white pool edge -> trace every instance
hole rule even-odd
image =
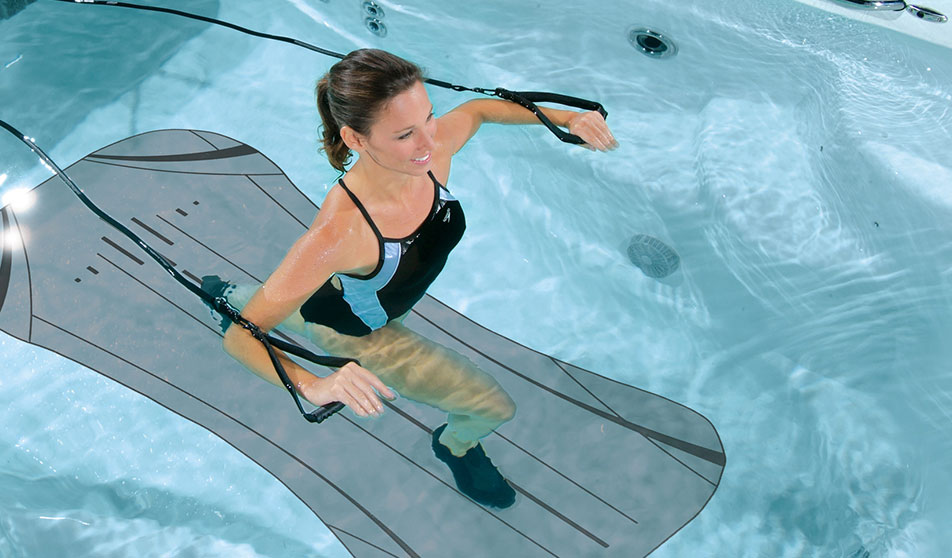
[[[915,37],[928,42],[952,49],[952,21],[941,23],[936,23],[924,21],[907,12],[869,11],[853,8],[832,0],[795,0],[803,4],[858,21],[886,28]],[[907,3],[930,8],[946,15],[952,20],[952,0],[907,0]]]

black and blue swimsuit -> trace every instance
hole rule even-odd
[[[434,176],[432,172],[428,172],[434,188],[432,209],[429,215],[413,234],[403,238],[384,238],[360,200],[346,186],[342,178],[338,182],[364,216],[378,240],[379,256],[375,269],[365,276],[342,273],[334,275],[339,279],[340,289],[331,278],[302,305],[299,311],[306,321],[331,327],[339,333],[355,336],[366,335],[408,312],[422,297],[444,267],[450,252],[459,242],[465,229],[465,218],[460,204]]]

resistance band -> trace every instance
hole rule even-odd
[[[96,206],[55,162],[29,138],[1,119],[0,126],[24,142],[49,167],[55,172],[80,199],[84,204],[103,220],[132,240],[159,264],[177,281],[222,315],[227,317],[233,322],[250,331],[253,336],[264,345],[279,377],[292,396],[298,408],[307,421],[319,423],[343,408],[343,404],[339,402],[332,402],[321,407],[310,413],[305,412],[294,386],[275,352],[274,347],[295,355],[319,365],[335,368],[339,368],[350,362],[359,363],[356,359],[317,355],[303,348],[265,334],[254,324],[246,319],[223,297],[213,297],[177,271],[166,259],[130,230]]]

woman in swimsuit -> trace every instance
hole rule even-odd
[[[393,400],[397,394],[448,412],[448,422],[433,432],[433,452],[449,466],[461,491],[483,505],[505,508],[513,503],[515,494],[486,456],[478,441],[514,416],[516,405],[495,379],[466,358],[404,327],[402,320],[443,267],[448,254],[461,237],[465,224],[461,207],[445,187],[452,158],[485,122],[523,124],[538,122],[533,114],[515,103],[491,99],[469,101],[436,119],[418,67],[383,50],[363,49],[350,53],[319,80],[316,90],[318,107],[323,124],[323,147],[333,167],[343,172],[354,151],[359,158],[329,193],[312,225],[293,245],[275,271],[260,285],[232,285],[212,276],[203,281],[204,290],[225,297],[265,333],[278,326],[303,334],[326,352],[356,358],[363,366],[350,363],[325,377],[317,377],[277,351],[287,373],[301,395],[316,406],[339,400],[361,417],[378,416],[384,411],[380,396]],[[544,108],[547,117],[583,139],[588,149],[609,150],[618,146],[598,112],[576,112]],[[282,385],[263,346],[241,327],[228,327],[224,336],[223,349],[253,372],[275,385]]]

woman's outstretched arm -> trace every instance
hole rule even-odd
[[[475,133],[483,123],[518,124],[541,124],[536,116],[522,106],[512,102],[493,99],[475,99],[458,106],[438,119],[438,139],[450,153],[457,153]],[[580,112],[543,107],[538,108],[556,125],[567,128],[569,132],[579,136],[586,142],[583,146],[592,150],[608,151],[617,148],[618,144],[601,114],[596,111],[588,111]]]

